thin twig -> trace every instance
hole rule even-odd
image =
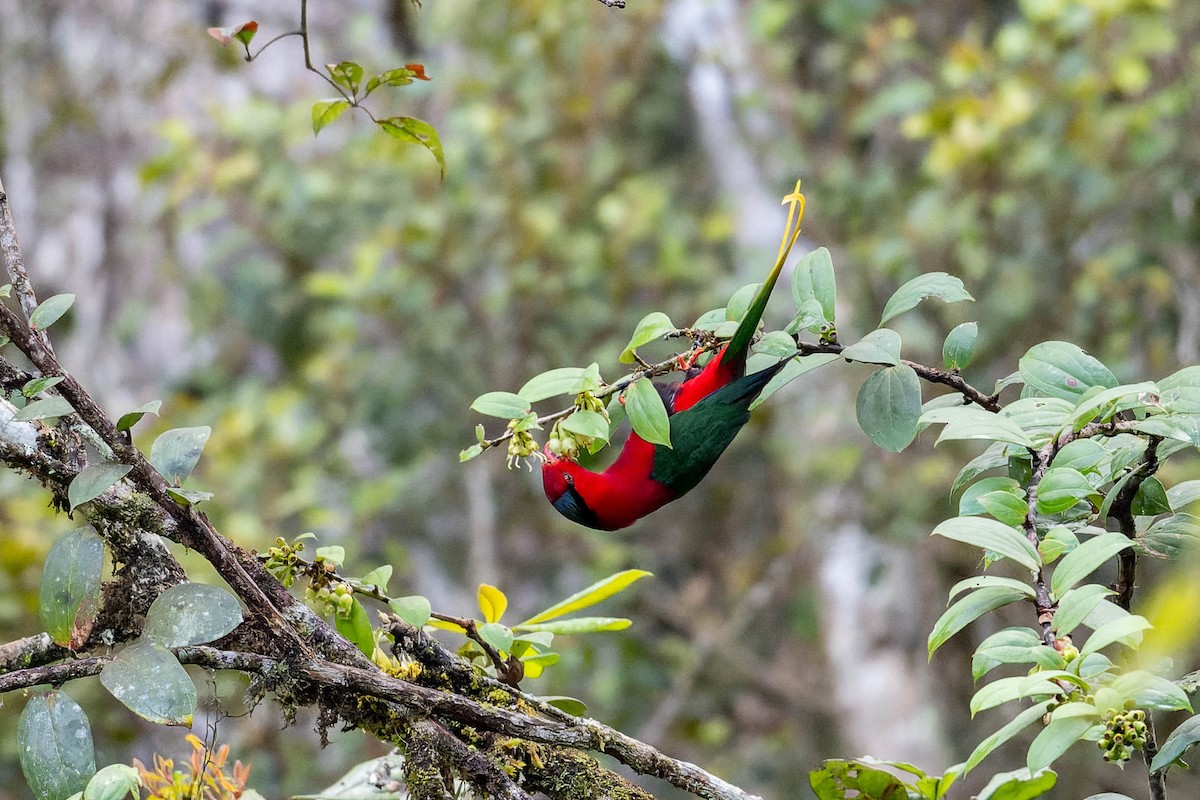
[[[5,268],[26,319],[30,320],[38,304],[37,298],[27,274],[20,248],[15,224],[2,182],[0,182],[0,255],[3,259]],[[36,335],[47,350],[52,352],[50,341],[44,331],[38,331]]]

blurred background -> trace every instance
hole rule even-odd
[[[592,1],[313,0],[309,13],[316,63],[354,59],[374,71],[419,61],[434,80],[371,96],[375,113],[417,115],[438,127],[447,156],[444,182],[429,152],[385,137],[351,112],[313,139],[308,110],[329,88],[304,69],[298,38],[283,39],[249,65],[205,35],[205,27],[259,20],[258,43],[297,27],[298,3],[281,0],[0,0],[0,173],[13,205],[29,271],[39,294],[78,293],[75,309],[54,330],[60,358],[114,414],[162,398],[162,419],[139,424],[139,445],[167,426],[212,425],[196,486],[216,493],[207,510],[223,533],[254,548],[307,531],[347,548],[351,574],[394,563],[393,594],[425,593],[442,612],[470,615],[479,581],[508,591],[515,620],[624,567],[656,574],[599,610],[634,618],[629,631],[558,640],[564,661],[525,689],[582,698],[593,716],[770,798],[808,797],[807,774],[822,758],[871,754],[941,772],[1007,719],[1008,709],[968,719],[969,652],[998,627],[1034,622],[1024,607],[982,619],[927,662],[924,642],[952,583],[978,569],[973,550],[927,536],[956,506],[947,493],[957,469],[980,448],[934,445],[927,435],[901,456],[879,451],[856,429],[852,402],[867,368],[837,364],[809,374],[769,401],[697,492],[619,535],[587,531],[557,516],[543,499],[537,474],[505,468],[501,452],[459,466],[458,450],[474,442],[470,401],[485,390],[513,390],[542,369],[599,362],[608,380],[635,321],[656,308],[684,325],[769,269],[783,221],[779,200],[800,177],[809,200],[801,251],[824,245],[834,253],[842,341],[872,330],[891,291],[918,273],[941,270],[960,276],[978,302],[924,306],[898,321],[908,359],[938,365],[943,334],[960,321],[979,320],[980,348],[966,378],[988,391],[1036,341],[1073,339],[1128,381],[1163,376],[1200,356],[1200,4],[1186,0],[933,0],[630,0],[623,11]],[[322,751],[310,717],[288,729],[271,701],[245,716],[238,677],[196,674],[203,696],[220,698],[219,738],[253,766],[251,785],[269,797],[316,790],[383,746],[356,732],[336,732]],[[50,514],[45,494],[9,474],[0,483],[0,628],[6,640],[36,632],[36,592],[43,554],[71,521]],[[98,764],[190,752],[181,732],[143,725],[87,681],[70,686],[97,728]],[[1081,745],[1062,761],[1057,798],[1146,790],[1140,764],[1121,773]],[[0,737],[0,798],[27,798],[10,735]],[[994,772],[1020,767],[1031,731],[963,782],[974,791]],[[0,730],[13,731],[23,701],[9,696],[0,710]],[[1178,641],[1176,675],[1196,667],[1194,642]],[[1195,461],[1175,463],[1163,477],[1167,486],[1194,472]],[[784,290],[767,315],[781,325],[792,311]],[[1200,796],[1177,769],[1171,788]]]

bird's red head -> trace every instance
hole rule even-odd
[[[542,466],[543,486],[546,496],[553,506],[564,516],[578,523],[591,527],[600,527],[594,511],[588,506],[578,484],[585,481],[593,474],[570,459],[560,457],[550,452],[548,447],[545,452],[546,459]]]

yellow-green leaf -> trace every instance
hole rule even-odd
[[[541,623],[596,604],[622,591],[634,582],[653,573],[644,570],[633,569],[623,571],[607,577],[526,620],[515,628]]]

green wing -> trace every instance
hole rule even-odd
[[[687,410],[673,414],[670,418],[672,449],[657,445],[650,478],[668,487],[678,496],[685,494],[700,482],[750,418],[749,406],[770,380],[790,359],[785,358],[771,367],[736,380],[709,395]]]

